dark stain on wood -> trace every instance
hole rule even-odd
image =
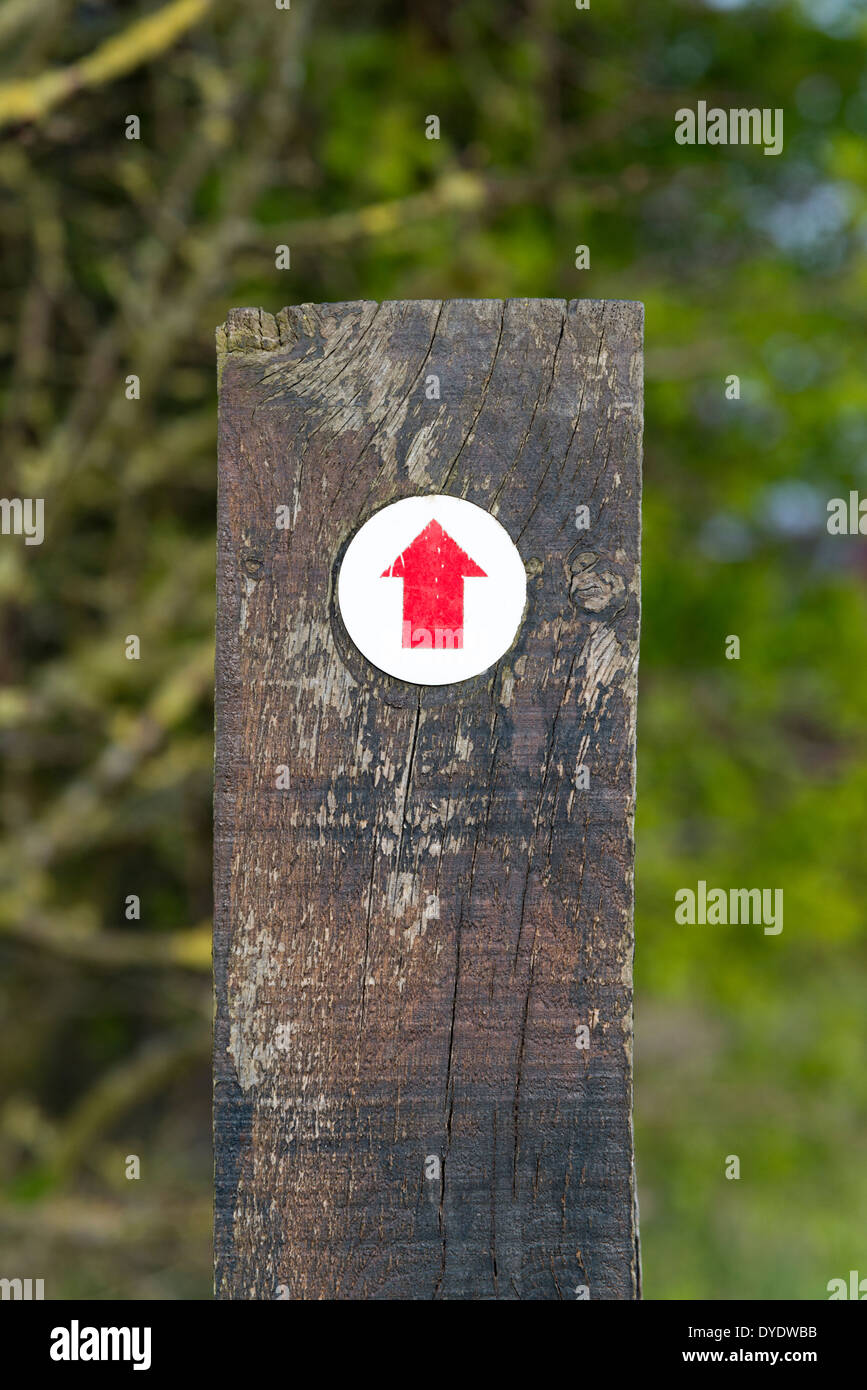
[[[215,1058],[216,1292],[223,1299],[372,1299],[576,1299],[636,1299],[639,1289],[631,1120],[633,817],[639,586],[642,306],[627,302],[512,300],[305,305],[280,311],[234,310],[219,333],[220,405],[215,883],[216,1054]],[[415,687],[373,670],[343,632],[333,600],[338,561],[351,536],[375,510],[402,497],[444,491],[492,511],[516,541],[528,571],[528,609],[512,650],[484,675],[449,687]],[[575,529],[578,505],[590,507],[590,529]],[[439,376],[441,399],[426,399],[428,376]],[[290,528],[276,528],[278,506],[290,507]],[[278,765],[289,766],[289,789],[276,787]],[[577,1047],[580,1026],[589,1028],[590,1049]]]

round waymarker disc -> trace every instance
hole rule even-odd
[[[489,512],[465,500],[447,495],[429,495],[403,499],[380,510],[363,525],[348,547],[339,571],[337,595],[341,617],[354,644],[373,665],[394,677],[417,684],[440,685],[465,680],[485,671],[509,649],[521,624],[526,598],[526,571],[519,552],[505,528]]]

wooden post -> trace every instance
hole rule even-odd
[[[622,302],[511,300],[301,305],[278,313],[235,309],[219,332],[220,397],[215,874],[216,1061],[216,1296],[239,1299],[636,1299],[639,1281],[631,1119],[633,822],[642,408],[642,305]],[[495,515],[517,545],[527,570],[527,610],[511,650],[484,674],[452,685],[418,686],[382,674],[349,641],[335,601],[336,575],[348,543],[363,522],[393,500],[439,492],[467,499]]]

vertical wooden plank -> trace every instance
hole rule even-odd
[[[221,372],[215,870],[216,1065],[216,1285],[218,1298],[634,1299],[639,1291],[631,1126],[633,815],[639,586],[642,306],[620,302],[515,300],[303,305],[280,313],[234,310],[218,337]],[[336,568],[353,532],[380,507],[399,498],[435,492],[463,497],[496,515],[518,546],[528,573],[528,609],[512,649],[486,674],[453,686],[417,687],[378,673],[350,643],[335,607]],[[576,526],[579,506],[589,507],[589,529]],[[428,399],[430,376],[439,377],[440,399]]]

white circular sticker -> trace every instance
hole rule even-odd
[[[526,574],[523,561],[507,531],[490,513],[462,499],[442,494],[407,498],[383,508],[363,525],[348,547],[339,571],[337,596],[341,616],[352,641],[372,664],[391,675],[416,684],[437,685],[464,680],[488,669],[510,648],[521,621],[526,599]]]

